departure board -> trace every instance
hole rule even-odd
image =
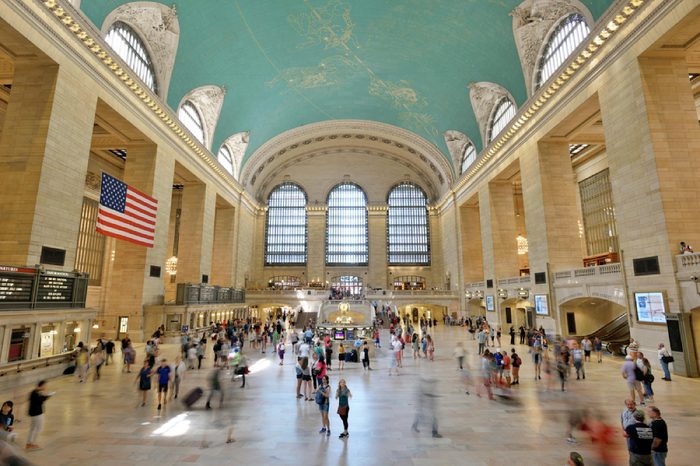
[[[73,298],[74,275],[70,273],[55,272],[48,271],[40,275],[37,296],[37,302],[71,302]]]
[[[33,282],[36,276],[36,269],[30,268],[22,268],[7,266],[0,266],[0,302],[31,302]]]

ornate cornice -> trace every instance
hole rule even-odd
[[[244,197],[249,197],[232,176],[217,163],[216,158],[210,151],[203,147],[189,131],[181,125],[177,117],[171,109],[140,80],[118,56],[112,54],[111,49],[100,36],[98,31],[71,6],[63,4],[62,0],[33,0],[45,9],[93,55],[101,62],[102,66],[121,81],[128,90],[140,100],[147,110],[158,118],[176,138],[183,142],[195,155],[208,165],[210,169],[218,175],[226,187]]]
[[[520,136],[526,131],[531,130],[536,117],[552,109],[546,105],[555,96],[561,95],[569,81],[574,77],[579,76],[584,65],[591,63],[592,58],[600,53],[601,48],[620,32],[624,25],[637,15],[644,4],[650,4],[649,0],[620,0],[598,24],[592,31],[587,40],[580,46],[559,75],[554,76],[534,95],[521,107],[509,126],[498,137],[482,150],[476,162],[465,172],[456,185],[452,187],[452,192],[458,191],[477,176],[481,175],[486,164],[504,151],[506,144],[513,140],[516,135]],[[444,208],[451,199],[451,192],[444,195],[439,204],[440,208]],[[602,66],[599,61],[595,66]]]

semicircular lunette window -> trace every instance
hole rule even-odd
[[[183,124],[200,143],[204,144],[204,128],[202,119],[196,107],[189,101],[185,101],[181,106],[178,112],[178,118]]]
[[[389,265],[430,265],[430,248],[428,218],[428,202],[427,197],[421,188],[411,183],[402,183],[391,190],[388,198],[387,231],[387,239],[388,261]]]
[[[461,169],[460,173],[463,174],[469,166],[470,166],[475,162],[477,154],[475,147],[472,143],[468,143],[465,147],[462,157],[461,164]]]
[[[307,260],[307,216],[306,212],[307,196],[303,189],[296,184],[287,182],[276,187],[270,194],[268,198],[265,251],[265,265],[304,265]]]
[[[497,104],[489,128],[488,141],[489,143],[495,139],[495,137],[503,131],[516,114],[517,111],[515,106],[509,97],[503,97]]]
[[[568,16],[563,19],[551,34],[540,59],[536,77],[536,85],[535,89],[539,89],[568,58],[573,52],[584,40],[591,31],[582,14],[576,13]]]
[[[144,43],[132,28],[125,23],[117,21],[111,25],[105,38],[107,43],[116,53],[154,93],[159,92],[155,75],[155,70]]]
[[[234,174],[233,157],[230,150],[226,144],[221,146],[217,155],[217,158],[222,167],[232,175]]]
[[[367,198],[363,190],[354,183],[343,183],[335,187],[329,194],[327,203],[326,260],[326,265],[368,265],[368,227]]]

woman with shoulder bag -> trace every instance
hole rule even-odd
[[[335,398],[339,400],[339,405],[337,409],[337,412],[343,422],[344,430],[339,436],[341,439],[349,437],[348,426],[349,404],[349,399],[352,395],[346,384],[346,380],[341,379],[337,390]]]
[[[654,401],[653,397],[654,393],[652,388],[652,384],[655,378],[654,378],[649,360],[646,358],[642,359],[644,370],[643,368],[644,376],[642,382],[644,389],[646,398],[645,402],[652,402]]]
[[[659,343],[658,348],[658,356],[660,364],[664,372],[664,376],[661,380],[671,381],[671,376],[669,368],[669,363],[672,363],[674,359],[670,354],[663,343]]]

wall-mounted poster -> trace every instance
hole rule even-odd
[[[661,292],[645,292],[643,293],[634,293],[637,315],[638,322],[666,324],[666,316],[664,294]]]
[[[492,295],[487,295],[485,296],[486,310],[489,311],[495,311],[494,296]]]
[[[549,315],[548,304],[548,296],[543,294],[544,295],[539,295],[535,294],[535,310],[537,315]]]

